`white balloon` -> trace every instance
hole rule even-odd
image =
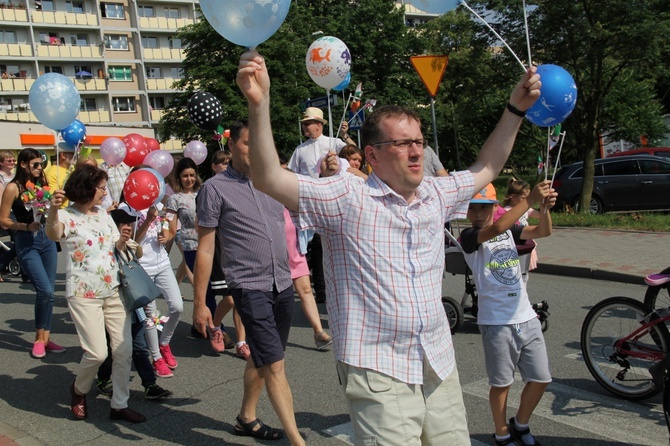
[[[328,90],[338,86],[345,80],[350,71],[351,65],[351,55],[347,46],[340,39],[330,36],[325,36],[318,39],[311,44],[306,55],[306,67],[309,75],[316,84]]]

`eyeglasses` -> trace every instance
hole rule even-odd
[[[371,145],[374,147],[385,145],[392,145],[401,149],[405,150],[409,149],[412,144],[416,144],[419,148],[424,149],[426,142],[422,139],[410,140],[412,139],[398,139],[396,140],[385,141],[377,143]]]
[[[5,159],[3,162],[10,164],[13,164],[17,161],[13,158],[9,158],[11,159]]]
[[[33,164],[32,162],[31,168],[34,169],[43,168],[42,163],[40,162],[34,162]]]
[[[106,193],[108,190],[109,189],[105,186],[96,186],[97,189],[104,193]]]

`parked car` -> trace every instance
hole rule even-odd
[[[623,157],[611,157],[594,160],[594,183],[591,201],[589,206],[591,213],[599,213],[617,211],[670,210],[670,159],[648,155],[632,155]],[[557,208],[568,206],[579,208],[579,197],[582,185],[583,163],[578,162],[563,167],[556,173],[554,187],[558,193]]]
[[[616,152],[609,155],[606,157],[613,157],[634,155],[638,155],[645,154],[670,158],[670,147],[656,147],[654,148],[643,148],[624,151],[620,152]]]

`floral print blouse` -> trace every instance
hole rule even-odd
[[[113,295],[119,285],[118,278],[118,267],[114,254],[115,242],[121,237],[112,218],[102,208],[97,208],[97,213],[93,215],[86,215],[79,212],[72,207],[68,207],[59,211],[59,221],[64,224],[64,232],[62,236],[67,250],[66,297],[91,298],[104,298]]]

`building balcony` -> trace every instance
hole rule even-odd
[[[179,61],[183,61],[185,57],[185,53],[183,49],[157,48],[143,48],[143,55],[145,60],[164,60]]]
[[[103,51],[100,45],[79,46],[73,45],[39,45],[36,49],[38,57],[45,58],[73,58],[96,59],[103,59]]]
[[[106,79],[94,78],[90,78],[76,79],[76,77],[73,81],[78,91],[107,91],[107,86]]]
[[[35,80],[30,78],[12,78],[8,79],[4,79],[0,80],[0,91],[5,92],[24,92],[29,91],[31,87]]]
[[[24,111],[18,110],[20,111],[4,111],[0,112],[0,121],[23,122],[29,123],[34,122],[39,122],[33,113],[29,111]]]
[[[183,27],[195,23],[194,19],[186,18],[181,18],[177,19],[161,17],[139,17],[139,28],[142,29],[163,30],[171,32]]]
[[[159,122],[162,117],[164,113],[164,110],[162,109],[154,110],[153,108],[150,113],[150,118],[152,122]]]
[[[73,13],[57,11],[58,12],[50,11],[32,11],[32,19],[33,23],[57,24],[60,25],[85,26],[98,26],[98,19],[95,14],[85,13]]]
[[[147,84],[147,90],[172,90],[172,86],[176,79],[172,78],[150,78],[146,80]]]
[[[15,57],[29,57],[33,56],[33,50],[31,44],[19,43],[0,43],[0,57],[8,57],[6,56]]]
[[[26,9],[16,8],[18,9],[10,8],[0,8],[0,21],[26,22],[28,22],[28,13]]]
[[[107,110],[98,110],[94,111],[80,111],[77,117],[81,122],[85,124],[94,123],[107,123],[111,122],[111,113]]]

